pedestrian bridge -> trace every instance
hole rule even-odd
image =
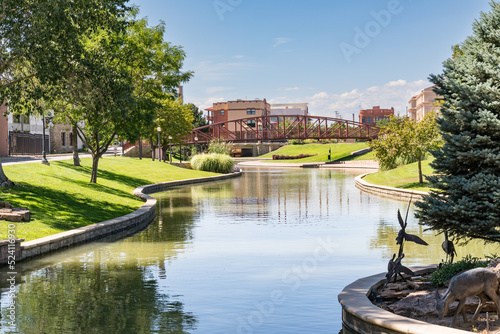
[[[379,132],[379,128],[367,124],[336,118],[316,116],[304,116],[274,115],[272,116],[259,116],[240,119],[217,123],[193,129],[184,142],[187,144],[205,144],[215,139],[237,143],[243,143],[263,141],[284,141],[292,139],[359,139],[370,140],[376,138]]]

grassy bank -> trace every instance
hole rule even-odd
[[[4,166],[4,171],[10,179],[21,186],[0,190],[0,200],[7,201],[17,207],[26,207],[30,208],[32,220],[28,223],[18,223],[16,227],[16,237],[31,240],[125,215],[139,208],[143,202],[131,194],[137,186],[161,182],[217,175],[212,173],[189,170],[147,159],[141,160],[133,158],[117,157],[107,157],[100,160],[97,184],[89,184],[92,162],[90,158],[82,159],[82,167],[74,167],[71,160],[52,162],[50,166],[37,163]],[[7,228],[8,222],[0,221],[0,238],[7,239]]]
[[[326,144],[321,144],[316,144],[290,145],[284,146],[277,150],[261,156],[263,158],[272,158],[273,155],[283,155],[296,156],[302,154],[315,155],[307,158],[288,160],[276,160],[275,162],[297,163],[312,162],[327,162],[328,160],[329,149],[331,148],[331,160],[339,160],[349,158],[351,157],[351,152],[359,150],[368,147],[367,143],[348,143]],[[360,157],[352,158],[354,160],[356,159],[367,160],[371,159],[362,156]]]
[[[405,165],[392,170],[374,173],[366,176],[364,180],[370,183],[374,184],[407,189],[423,191],[429,191],[428,185],[427,183],[421,184],[418,181],[418,163],[414,163]],[[429,156],[426,160],[422,161],[422,168],[424,176],[427,175],[431,175],[434,173],[432,169],[429,165],[433,158]]]

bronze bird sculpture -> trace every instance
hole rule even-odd
[[[446,258],[445,262],[448,262],[448,259],[450,259],[449,263],[452,263],[455,255],[457,255],[454,245],[452,241],[448,239],[448,232],[444,230],[444,234],[445,240],[442,244],[442,248],[446,254]]]
[[[411,241],[421,245],[428,245],[426,242],[419,237],[418,236],[407,233],[406,232],[408,212],[407,213],[405,221],[403,221],[399,208],[398,211],[398,220],[401,227],[401,230],[400,230],[396,239],[396,244],[401,246],[400,247],[398,255],[398,256],[402,256],[400,255],[403,254],[403,249],[404,241]]]

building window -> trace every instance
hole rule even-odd
[[[73,144],[73,134],[71,133],[69,133],[69,146],[72,146]]]
[[[365,116],[362,116],[362,123],[366,123],[366,121]]]
[[[371,116],[367,116],[367,122],[365,123],[372,123],[371,120]]]
[[[247,115],[254,115],[256,114],[256,110],[254,109],[247,109]]]
[[[225,111],[223,110],[221,110],[220,114],[221,112],[221,116],[224,116],[225,115]]]
[[[66,134],[65,132],[61,132],[61,146],[66,146]]]
[[[255,127],[256,123],[255,120],[247,120],[247,126],[251,127]]]

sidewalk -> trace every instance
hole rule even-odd
[[[42,155],[34,155],[30,156],[17,156],[1,157],[0,162],[4,165],[12,165],[30,163],[41,163],[42,159]],[[73,153],[68,153],[66,154],[56,154],[46,155],[48,162],[53,161],[68,160],[73,158]],[[92,156],[88,153],[79,153],[79,158],[87,158]],[[114,155],[114,150],[112,148],[107,150],[107,152],[102,156]],[[121,155],[121,151],[117,155]]]

